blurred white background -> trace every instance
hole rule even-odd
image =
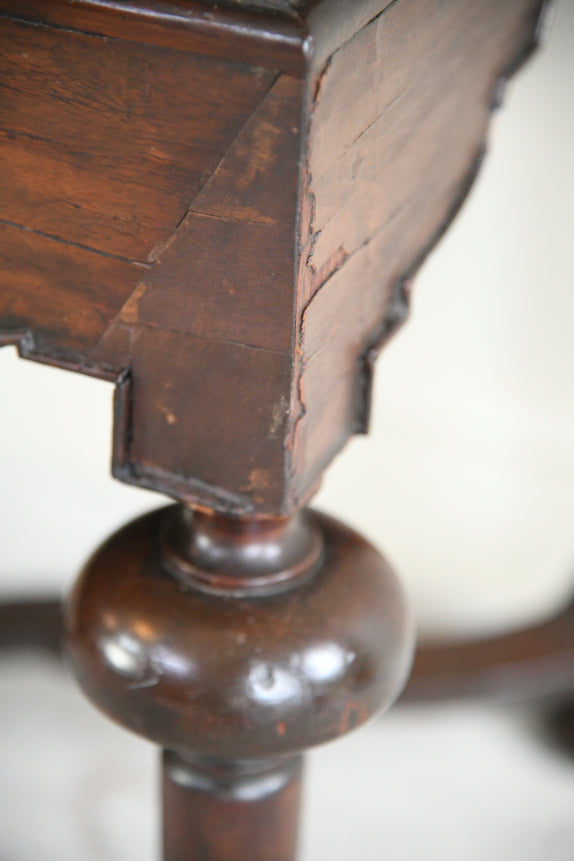
[[[548,43],[511,83],[491,129],[489,155],[464,210],[418,277],[410,321],[378,360],[371,436],[354,440],[328,473],[316,503],[355,526],[384,550],[407,585],[425,630],[475,633],[512,626],[551,612],[574,588],[574,222],[574,2],[560,4]],[[101,382],[19,360],[11,347],[0,351],[0,476],[0,589],[6,594],[67,588],[89,551],[117,526],[143,510],[163,502],[160,496],[118,484],[109,477],[112,386]]]

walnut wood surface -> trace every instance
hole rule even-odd
[[[390,706],[402,688],[410,666],[414,631],[401,586],[381,556],[361,536],[334,520],[314,512],[305,512],[303,526],[322,535],[325,549],[318,559],[303,553],[311,562],[304,577],[291,565],[290,577],[269,583],[268,572],[258,571],[257,559],[281,562],[249,519],[223,518],[227,522],[212,539],[213,559],[221,559],[226,548],[235,547],[234,558],[251,558],[254,578],[246,587],[240,564],[232,565],[229,574],[236,586],[211,584],[196,572],[198,542],[188,541],[191,554],[186,565],[174,562],[171,528],[183,507],[171,506],[144,515],[118,531],[97,551],[84,568],[67,603],[65,617],[70,662],[85,693],[113,719],[165,747],[200,756],[231,760],[252,760],[297,753],[346,733],[361,725],[383,706]],[[198,529],[205,537],[205,524],[194,516],[180,523],[191,540]],[[302,546],[290,527],[283,535],[288,545]],[[221,563],[213,573],[223,574]],[[272,528],[269,538],[277,546]],[[187,546],[178,539],[175,548]]]
[[[164,858],[168,861],[294,861],[297,841],[302,751],[355,730],[382,707],[390,707],[403,685],[410,665],[414,638],[413,625],[399,583],[377,551],[356,533],[326,516],[306,510],[290,519],[240,518],[189,511],[185,506],[171,506],[142,516],[116,533],[90,558],[66,605],[65,620],[70,663],[85,693],[111,718],[169,750],[164,759]]]
[[[163,803],[165,814],[163,834],[163,861],[203,861],[208,858],[217,861],[236,861],[243,858],[252,861],[292,861],[296,856],[298,840],[298,826],[301,803],[302,756],[277,761],[269,760],[254,764],[231,764],[207,762],[191,762],[169,751],[163,758]]]
[[[484,149],[490,113],[503,80],[530,49],[541,4],[528,2],[416,0],[394,3],[332,56],[308,94],[310,119],[303,190],[304,216],[298,282],[298,382],[292,407],[295,418],[292,467],[294,496],[305,498],[322,471],[353,432],[365,431],[368,421],[370,366],[377,352],[406,314],[410,279],[457,212],[475,176]]]
[[[106,40],[79,33],[68,33],[6,20],[1,22],[2,50],[0,61],[1,113],[0,160],[11,168],[1,172],[2,220],[61,241],[84,247],[133,264],[149,265],[166,243],[200,191],[273,81],[274,73],[190,54],[161,50],[117,40]],[[194,81],[194,87],[175,85],[178,79]]]
[[[505,701],[574,695],[574,602],[570,602],[562,611],[552,618],[531,627],[484,639],[449,641],[438,643],[419,642],[409,680],[399,702],[414,703],[463,698],[499,699]],[[46,600],[16,600],[0,603],[0,650],[39,650],[59,656],[63,643],[61,602],[54,597]]]
[[[405,312],[409,278],[449,222],[468,189],[483,150],[488,118],[503,79],[535,44],[541,0],[356,2],[352,14],[340,0],[300,3],[133,3],[0,0],[0,150],[6,166],[0,185],[0,343],[17,343],[23,356],[109,379],[118,385],[114,455],[116,476],[222,511],[286,514],[304,503],[316,487],[323,469],[352,433],[366,429],[372,358]],[[305,62],[295,68],[283,62],[285,27],[295,28]]]
[[[292,860],[295,856],[300,783],[300,752],[350,731],[397,697],[408,670],[414,635],[400,586],[373,547],[339,523],[300,509],[316,488],[323,470],[351,434],[366,429],[371,371],[377,351],[406,313],[410,278],[447,226],[468,190],[483,152],[488,120],[504,79],[535,45],[542,0],[304,0],[196,1],[0,0],[0,156],[6,166],[0,184],[0,343],[16,343],[22,355],[115,382],[114,472],[120,479],[173,494],[185,503],[146,515],[113,535],[88,562],[67,604],[65,616],[70,661],[84,690],[110,717],[168,749],[164,763],[166,861]]]
[[[227,59],[237,60],[300,75],[323,64],[334,50],[351,37],[390,4],[391,0],[295,0],[120,0],[77,0],[72,4],[62,0],[0,0],[0,14],[19,19],[104,36]]]

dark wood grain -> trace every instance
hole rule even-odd
[[[301,751],[351,731],[396,698],[405,680],[413,647],[412,627],[401,589],[381,557],[360,536],[328,518],[300,509],[316,488],[323,470],[352,433],[366,429],[372,368],[378,350],[406,315],[412,275],[451,221],[469,188],[484,152],[488,121],[504,80],[535,44],[543,0],[291,0],[76,0],[0,0],[0,299],[0,344],[15,343],[23,356],[115,382],[114,475],[172,495],[186,503],[146,515],[113,535],[88,562],[71,595],[65,614],[70,661],[87,695],[115,720],[164,747],[165,853],[166,861],[293,861],[296,850]]]
[[[19,20],[146,45],[195,53],[221,59],[239,61],[301,75],[307,65],[310,46],[306,44],[308,33],[288,3],[277,9],[251,4],[185,0],[173,3],[166,0],[120,0],[81,0],[72,4],[62,0],[0,0],[0,15]]]
[[[325,467],[351,434],[366,428],[373,357],[404,312],[410,278],[459,207],[480,162],[489,116],[501,80],[533,46],[542,3],[537,0],[453,4],[415,0],[358,2],[346,19],[339,2],[284,4],[165,4],[59,3],[0,4],[0,148],[10,169],[3,172],[0,200],[0,338],[19,345],[22,355],[118,382],[114,461],[117,477],[204,505],[235,512],[290,513],[311,496]],[[314,35],[313,58],[293,75],[258,64],[224,59],[237,34],[228,16],[243,20],[248,32],[254,15],[267,34],[289,22]],[[219,27],[221,53],[139,39],[140,32],[204,33],[206,20]],[[122,30],[110,38],[101,25]]]
[[[170,237],[274,78],[272,73],[179,52],[160,50],[116,40],[110,40],[2,21],[0,49],[0,160],[11,167],[0,174],[0,220],[53,238],[135,262],[150,263]],[[173,86],[180,77],[184,84]]]
[[[392,0],[356,0],[352,4],[345,0],[211,0],[79,0],[73,3],[61,0],[0,0],[0,15],[44,25],[210,56],[241,61],[304,76],[310,69],[320,67],[336,48],[351,37],[390,4]]]
[[[204,338],[190,338],[178,333],[155,328],[138,327],[130,336],[132,374],[128,385],[122,391],[116,416],[125,416],[126,431],[121,433],[122,444],[115,447],[114,475],[128,482],[163,490],[184,499],[201,500],[210,507],[235,512],[245,512],[245,499],[251,500],[254,507],[282,507],[282,487],[276,480],[284,468],[283,452],[287,421],[287,396],[290,380],[290,360],[284,354],[255,347]],[[155,358],[152,365],[148,360],[152,354]]]
[[[17,343],[23,356],[42,359],[58,364],[73,365],[79,370],[83,369],[88,352],[94,348],[131,293],[136,289],[141,277],[141,268],[127,262],[54,240],[17,226],[0,223],[0,331],[5,343]]]
[[[127,445],[116,451],[116,474],[121,478],[209,504],[227,505],[230,510],[283,508],[285,466],[288,441],[288,412],[292,380],[293,302],[294,263],[292,242],[296,216],[300,81],[283,76],[276,81],[237,138],[140,285],[121,310],[89,360],[93,365],[102,362],[131,370],[125,408],[129,411]],[[130,330],[123,340],[117,329]]]
[[[394,329],[397,316],[396,299],[408,300],[407,284],[457,212],[473,181],[484,152],[489,118],[501,81],[532,48],[541,4],[534,2],[445,2],[441,0],[409,0],[393,4],[332,56],[315,82],[310,109],[311,121],[307,144],[298,292],[298,384],[292,410],[297,418],[293,443],[293,495],[304,499],[327,464],[354,431],[364,430],[368,419],[369,368],[365,366]],[[398,316],[403,321],[406,308]]]

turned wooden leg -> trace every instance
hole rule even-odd
[[[378,553],[360,536],[336,521],[308,510],[287,519],[258,518],[242,519],[192,511],[184,506],[170,506],[142,517],[120,530],[93,556],[78,581],[67,606],[66,623],[70,655],[77,677],[88,696],[114,719],[164,747],[165,858],[169,861],[235,861],[292,861],[296,852],[302,760],[301,752],[351,731],[397,697],[409,668],[413,642],[412,627],[399,583]]]
[[[252,861],[289,861],[296,856],[300,817],[303,762],[302,755],[246,761],[227,761],[191,758],[167,750],[163,756],[164,860],[169,861],[206,858],[225,859],[248,858]]]
[[[165,749],[165,853],[169,861],[251,861],[287,861],[295,852],[300,753],[357,727],[396,697],[407,674],[413,637],[400,587],[377,551],[345,526],[305,509],[328,465],[353,434],[367,431],[372,367],[377,353],[406,316],[411,280],[460,207],[481,162],[491,109],[499,102],[504,82],[535,46],[544,0],[374,0],[294,2],[74,2],[0,0],[0,81],[9,81],[3,111],[3,153],[10,170],[0,194],[0,343],[16,344],[22,356],[112,381],[116,386],[112,471],[120,480],[165,493],[182,503],[138,519],[113,536],[86,565],[66,609],[70,658],[85,692],[110,716]]]

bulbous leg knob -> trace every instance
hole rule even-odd
[[[169,750],[178,752],[188,774],[212,772],[213,780],[225,772],[227,783],[245,783],[245,763],[277,762],[349,731],[395,700],[405,680],[412,654],[413,634],[402,590],[388,566],[372,546],[350,529],[325,516],[308,510],[287,521],[235,520],[190,512],[182,506],[171,506],[141,517],[118,532],[89,560],[67,604],[66,621],[71,662],[86,694],[113,719]],[[205,858],[221,861],[228,858],[215,850],[209,855],[182,854],[181,859]],[[191,781],[196,801],[199,783]]]

